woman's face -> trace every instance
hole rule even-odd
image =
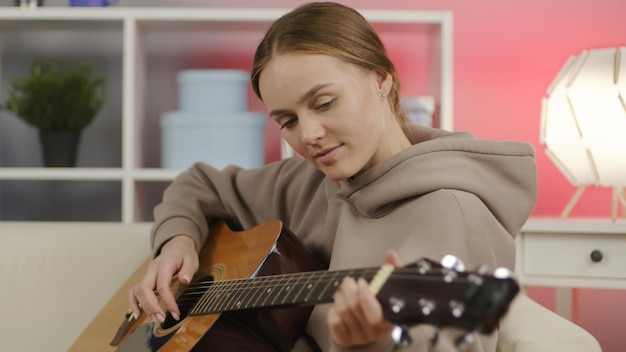
[[[327,55],[296,53],[284,53],[275,55],[261,72],[259,80],[260,91],[271,118],[279,125],[282,136],[293,149],[332,179],[341,180],[349,178],[385,160],[408,145],[408,141],[399,127],[391,110],[386,97],[391,87],[392,81],[391,75],[382,76],[376,73]]]

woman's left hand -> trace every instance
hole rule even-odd
[[[368,283],[362,278],[356,280],[350,277],[346,277],[334,295],[334,303],[327,316],[327,321],[330,331],[332,340],[338,345],[344,347],[360,346],[375,343],[384,336],[389,334],[394,325],[385,319],[382,312],[382,308],[376,297],[371,291]],[[396,254],[390,251],[386,256],[385,261],[397,267],[401,266]]]

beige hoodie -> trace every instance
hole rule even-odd
[[[405,264],[426,257],[438,261],[444,254],[455,254],[471,269],[483,264],[492,269],[503,266],[513,269],[515,260],[514,238],[532,211],[536,198],[536,172],[533,147],[526,143],[478,140],[466,133],[455,133],[415,126],[405,126],[405,132],[414,145],[351,180],[333,181],[303,159],[293,158],[270,164],[258,169],[244,170],[233,166],[220,171],[200,162],[178,177],[165,192],[163,202],[156,207],[152,244],[156,254],[163,243],[176,234],[187,234],[195,240],[199,248],[208,234],[207,218],[227,219],[234,229],[244,229],[270,220],[279,219],[307,245],[331,270],[377,266],[381,264],[387,249],[394,249]],[[331,344],[325,320],[329,305],[318,305],[310,317],[307,331],[324,351],[343,350]],[[406,351],[428,351],[426,339],[432,328],[421,326],[410,329],[415,341]],[[480,336],[475,351],[495,351],[496,332],[490,337]],[[436,350],[452,351],[451,342],[456,331],[443,332]],[[386,351],[391,349],[391,339],[386,339],[375,345],[365,346],[350,351]],[[300,343],[298,349],[307,350]]]

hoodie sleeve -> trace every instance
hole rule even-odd
[[[225,219],[234,230],[245,229],[269,220],[280,219],[288,223],[298,213],[298,199],[311,195],[305,194],[300,190],[306,185],[307,189],[317,189],[323,178],[323,174],[311,170],[304,160],[295,158],[269,164],[259,169],[244,169],[234,166],[230,166],[221,171],[203,163],[197,163],[177,177],[164,192],[163,201],[154,208],[154,223],[151,234],[153,254],[157,255],[162,245],[176,235],[184,234],[190,236],[195,242],[198,250],[208,235],[208,225],[211,219]]]

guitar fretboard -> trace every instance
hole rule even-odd
[[[199,282],[197,286],[190,287],[185,294],[201,295],[194,307],[190,310],[189,315],[193,316],[211,314],[244,309],[312,305],[332,302],[334,293],[345,276],[361,277],[370,282],[380,268],[369,268],[340,271],[318,271],[279,275],[265,276],[248,279],[218,281],[214,282]]]

